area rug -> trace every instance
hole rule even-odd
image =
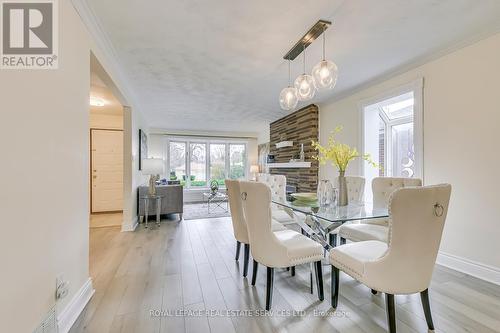
[[[210,204],[210,213],[208,212],[208,208],[207,203],[191,203],[187,204],[184,204],[183,213],[183,219],[186,220],[201,219],[206,218],[229,217],[231,212],[225,210],[227,206],[226,206],[225,202],[222,206],[224,208],[218,207],[214,204]]]

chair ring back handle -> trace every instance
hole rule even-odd
[[[442,216],[444,212],[444,208],[441,204],[437,203],[434,206],[434,215],[438,217],[440,217]]]
[[[244,201],[246,201],[247,196],[247,192],[242,192],[241,195],[241,199]]]

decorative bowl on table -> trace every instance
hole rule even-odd
[[[301,204],[309,206],[317,204],[317,194],[315,193],[292,193],[291,195],[295,200],[292,202],[296,205],[300,205]]]

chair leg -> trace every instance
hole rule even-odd
[[[236,244],[236,253],[235,260],[238,261],[239,259],[241,244],[241,242],[237,241]]]
[[[340,237],[340,244],[342,245],[346,244],[346,239],[342,237]]]
[[[249,256],[249,244],[244,244],[244,263],[243,276],[246,277],[248,272]]]
[[[374,295],[376,295],[378,293],[377,290],[371,289],[371,293]]]
[[[316,281],[318,293],[318,299],[323,302],[324,298],[323,280],[322,267],[322,262],[320,261],[314,262],[315,268]]]
[[[291,269],[291,276],[295,276],[295,266],[292,266]]]
[[[266,296],[266,310],[270,310],[272,306],[273,289],[274,281],[274,268],[268,267],[267,268],[267,277]]]
[[[337,308],[338,303],[339,289],[339,269],[332,265],[331,268],[331,305],[333,308]]]
[[[258,268],[258,264],[254,259],[253,261],[253,265],[252,280],[251,284],[254,286],[255,286],[256,282]]]
[[[396,317],[395,310],[394,295],[392,294],[386,294],[386,304],[387,318],[389,330],[389,333],[396,333]]]
[[[337,245],[337,239],[336,234],[334,234],[330,233],[329,236],[329,245],[332,247],[336,247]]]
[[[431,313],[430,304],[429,300],[428,289],[426,289],[420,293],[421,299],[422,304],[424,312],[428,327],[429,330],[434,330],[434,326]]]
[[[314,264],[312,261],[310,264],[310,293],[313,294],[313,288],[314,290],[313,283],[314,285],[313,280],[313,273],[314,267],[313,269]]]

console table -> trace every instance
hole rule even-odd
[[[160,208],[160,215],[175,214],[179,214],[179,217],[182,221],[183,207],[183,186],[179,185],[158,185],[156,188],[156,194],[162,197],[159,204]],[[137,214],[140,218],[145,216],[145,204],[144,200],[139,198],[149,195],[149,186],[139,186],[137,192]],[[157,211],[157,205],[156,200],[150,200],[148,210],[148,215],[155,215]]]

